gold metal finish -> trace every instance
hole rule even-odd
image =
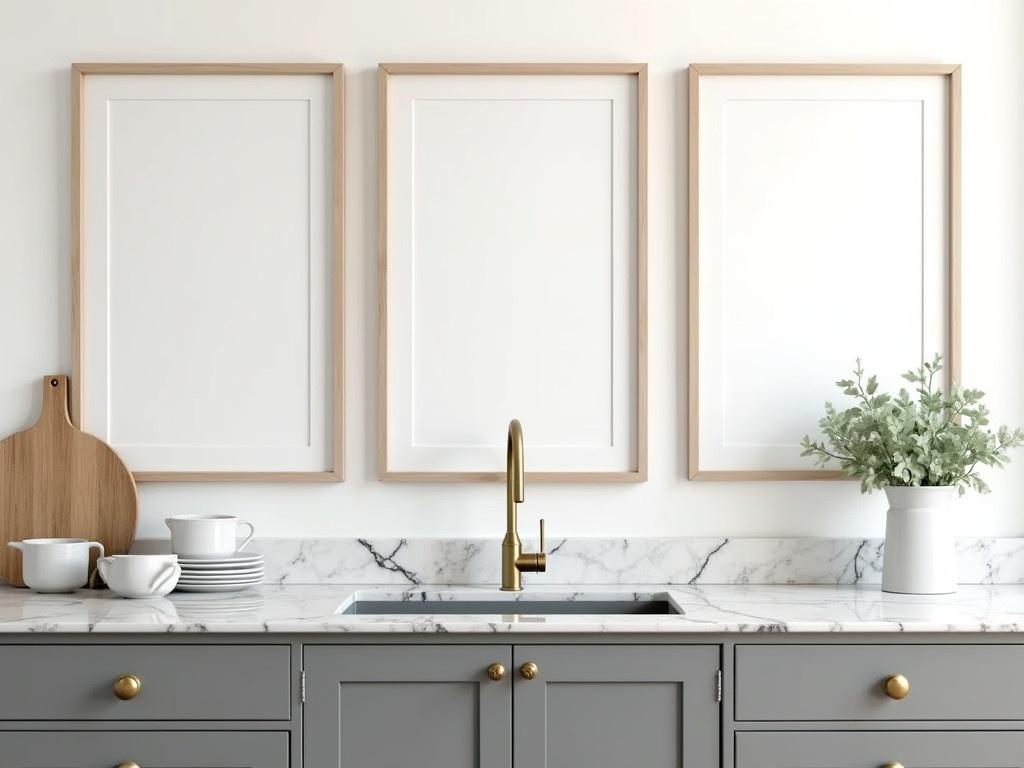
[[[139,764],[134,762],[125,762],[120,764],[115,768],[140,768]]]
[[[496,662],[487,667],[487,675],[494,681],[500,681],[504,678],[506,671],[505,667],[500,663]]]
[[[142,686],[140,678],[132,674],[126,674],[118,677],[113,684],[113,691],[116,697],[121,700],[129,700],[133,699],[140,693]]]
[[[539,674],[539,668],[537,664],[533,662],[526,662],[521,666],[520,671],[523,678],[527,680],[534,680]]]
[[[883,684],[883,689],[886,695],[891,699],[898,700],[904,699],[910,692],[910,685],[908,679],[900,673],[887,677]]]
[[[524,502],[525,488],[524,459],[524,444],[521,423],[514,418],[509,425],[508,432],[506,473],[507,477],[506,507],[507,517],[506,533],[502,543],[502,591],[522,591],[521,572],[546,572],[545,535],[544,519],[540,520],[540,551],[536,553],[522,553],[522,543],[518,534],[517,503]]]
[[[905,768],[902,764],[898,762],[887,762],[880,768]]]

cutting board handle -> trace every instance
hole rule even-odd
[[[69,401],[69,392],[68,377],[64,375],[49,375],[42,378],[43,394],[43,406],[39,422],[55,426],[70,425],[68,405]]]

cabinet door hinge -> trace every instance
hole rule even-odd
[[[304,669],[300,673],[300,699],[301,703],[305,703],[306,699],[306,673]]]
[[[723,674],[721,669],[718,669],[716,675],[716,701],[721,704],[723,695]]]

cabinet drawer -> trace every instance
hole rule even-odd
[[[0,720],[287,720],[290,715],[290,647],[285,645],[0,645]],[[131,700],[120,700],[113,692],[114,681],[124,675],[134,675],[141,683],[141,690]]]
[[[1024,720],[1024,645],[740,645],[735,648],[735,719],[742,721],[920,720]],[[900,700],[888,697],[882,688],[887,678],[898,674],[908,678],[910,693]]]
[[[932,768],[1019,768],[1024,750],[1024,735],[1020,732],[998,732],[857,731],[849,732],[741,732],[736,734],[735,768],[878,768],[891,762],[912,768],[923,765]]]
[[[251,732],[60,731],[56,732],[0,732],[0,749],[4,768],[110,768],[127,763],[152,768],[289,768],[289,737],[288,733]]]

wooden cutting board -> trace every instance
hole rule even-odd
[[[137,522],[137,491],[132,475],[116,453],[104,442],[75,428],[68,416],[68,380],[66,376],[54,375],[43,378],[43,404],[41,416],[33,426],[0,442],[0,577],[21,587],[21,552],[6,546],[7,542],[40,537],[73,537],[100,541],[108,554],[126,553],[133,540]]]

